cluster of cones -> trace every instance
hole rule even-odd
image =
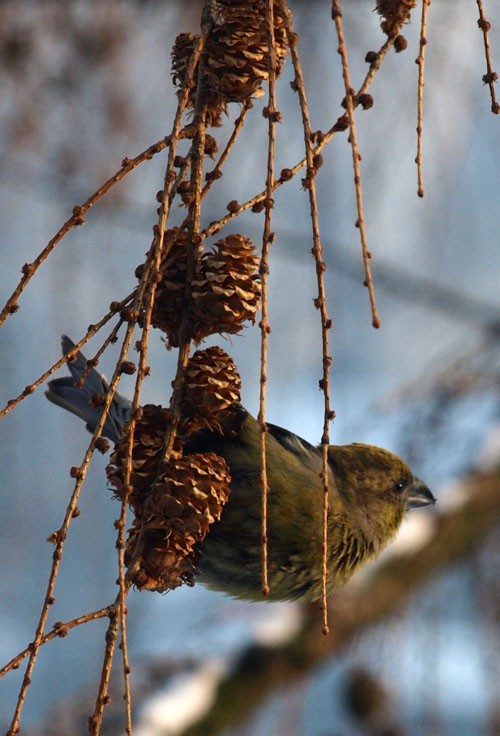
[[[192,585],[197,572],[198,546],[208,532],[211,524],[219,519],[230,492],[230,471],[224,459],[213,453],[196,453],[185,450],[190,437],[199,431],[222,432],[239,421],[235,410],[240,398],[240,379],[232,359],[219,347],[211,347],[194,353],[186,368],[179,422],[175,421],[169,410],[153,405],[144,406],[125,428],[123,436],[116,444],[107,469],[108,480],[119,498],[126,498],[134,513],[133,525],[128,534],[125,556],[129,579],[140,589],[166,591],[185,583]],[[258,272],[259,258],[250,239],[240,234],[232,234],[219,240],[206,252],[184,229],[172,228],[164,233],[165,254],[155,275],[156,287],[151,317],[152,326],[162,331],[169,347],[177,347],[186,339],[198,343],[209,335],[238,333],[248,321],[254,321],[261,299],[261,282]],[[198,66],[188,79],[189,62],[199,37],[187,32],[177,37],[172,53],[172,74],[175,85],[191,87],[187,107],[204,106],[207,125],[221,125],[221,117],[230,102],[243,103],[262,94],[262,83],[269,78],[270,57],[277,76],[281,71],[287,51],[286,32],[278,1],[274,1],[274,53],[270,54],[265,0],[214,0],[211,7],[211,26]],[[176,427],[176,438],[168,460],[164,459],[166,437],[172,435],[172,424]],[[180,182],[179,193],[187,205],[190,200],[189,183]],[[137,279],[143,279],[147,262],[136,270]]]
[[[152,325],[164,332],[170,346],[179,346],[181,322],[180,315],[187,314],[187,336],[198,343],[205,337],[216,333],[235,334],[242,329],[246,321],[253,321],[260,305],[261,285],[257,271],[259,262],[256,250],[249,238],[239,234],[233,234],[217,242],[211,250],[198,256],[195,245],[191,243],[188,233],[176,227],[165,232],[166,254],[160,266],[160,278],[157,284],[152,315]],[[136,271],[137,278],[141,278],[144,268],[142,264]],[[192,272],[188,273],[190,257],[193,261]]]
[[[127,478],[127,470],[131,421],[125,426],[123,436],[116,444],[107,469],[108,480],[119,498],[126,497],[134,513],[133,527],[129,530],[125,557],[129,578],[137,588],[165,592],[185,583],[193,585],[197,571],[198,551],[196,545],[203,540],[213,522],[218,520],[229,496],[231,476],[225,460],[214,453],[184,453],[184,443],[193,433],[201,430],[222,431],[222,422],[230,420],[235,404],[240,399],[240,379],[233,361],[221,348],[214,346],[194,353],[187,366],[179,432],[168,462],[163,461],[165,438],[171,424],[170,410],[152,404],[143,406],[134,422],[130,471]]]

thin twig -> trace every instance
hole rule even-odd
[[[132,301],[135,292],[132,292],[120,302],[117,302],[117,307],[111,310],[98,322],[90,326],[86,334],[74,347],[69,353],[63,356],[33,382],[24,388],[24,389],[17,397],[10,399],[0,412],[0,420],[11,411],[25,398],[30,395],[56,371],[75,356],[82,346],[86,344],[116,313],[120,311],[120,307],[125,306]]]
[[[417,193],[419,197],[424,197],[425,193],[423,182],[423,97],[425,82],[425,54],[427,42],[426,30],[427,24],[427,15],[431,0],[422,0],[422,6],[419,53],[416,62],[419,68],[418,75],[417,110],[417,153],[416,157],[418,184]]]
[[[103,196],[118,182],[139,165],[164,149],[168,144],[168,139],[164,138],[152,145],[132,159],[126,158],[122,161],[122,167],[93,193],[82,205],[76,205],[71,216],[47,244],[33,262],[25,264],[22,269],[23,275],[17,286],[0,313],[0,327],[7,317],[19,309],[18,300],[27,285],[38,269],[62,239],[72,228],[83,224],[87,213],[96,203]]]
[[[266,439],[267,432],[266,417],[266,402],[268,337],[270,330],[268,314],[268,296],[269,250],[273,237],[271,229],[272,211],[274,205],[273,196],[275,185],[274,179],[276,124],[279,114],[276,108],[276,61],[274,27],[274,9],[273,0],[266,0],[266,15],[269,81],[268,102],[265,112],[268,122],[267,172],[266,181],[265,215],[262,239],[262,250],[259,271],[261,282],[261,319],[259,324],[261,336],[259,406],[258,418],[260,429],[260,468],[261,516],[262,594],[266,597],[270,591],[268,576],[268,522],[267,513],[269,488],[267,472]]]
[[[328,468],[329,426],[333,416],[330,404],[330,374],[331,358],[329,354],[329,331],[334,324],[328,316],[324,275],[326,269],[321,243],[315,178],[320,164],[314,154],[313,145],[313,135],[311,127],[304,79],[297,49],[297,36],[294,32],[291,14],[286,5],[286,0],[280,0],[281,10],[283,15],[295,73],[294,86],[298,93],[302,118],[307,165],[306,174],[303,184],[308,193],[313,241],[312,253],[316,263],[316,268],[318,295],[314,303],[320,313],[322,344],[322,377],[319,384],[324,396],[324,421],[321,442],[323,464],[321,475],[323,494],[322,562],[322,594],[323,632],[326,636],[329,632],[327,598],[328,559],[329,475]]]
[[[204,198],[213,183],[218,177],[215,173],[216,171],[220,176],[222,168],[230,153],[244,124],[248,112],[253,106],[253,101],[249,98],[244,104],[241,113],[235,121],[232,133],[227,142],[224,149],[211,172],[207,172],[206,181],[201,193],[201,197]]]
[[[117,542],[119,577],[118,611],[119,617],[119,624],[121,635],[120,647],[122,655],[122,659],[124,683],[125,716],[126,720],[125,732],[127,736],[131,736],[132,732],[132,700],[130,680],[131,667],[128,652],[128,645],[126,619],[127,611],[126,600],[129,586],[126,580],[125,573],[124,552],[125,554],[125,535],[128,494],[124,494],[122,500],[120,517],[118,523],[118,537]]]
[[[95,620],[108,616],[111,608],[109,605],[100,609],[78,616],[78,617],[66,622],[59,621],[54,623],[52,630],[43,636],[40,645],[42,646],[56,637],[65,637],[71,629],[89,622]],[[10,671],[18,668],[23,659],[27,657],[30,653],[33,645],[29,644],[25,649],[20,652],[0,669],[0,678]]]
[[[372,325],[376,328],[380,328],[380,320],[377,309],[373,282],[370,265],[371,254],[368,249],[366,227],[364,213],[360,165],[361,157],[358,146],[354,114],[354,93],[351,86],[347,48],[344,35],[341,10],[338,0],[332,0],[332,17],[335,24],[338,40],[338,52],[341,58],[345,92],[346,111],[349,123],[349,140],[351,145],[356,198],[358,218],[356,224],[359,229],[365,274],[365,284],[368,289],[372,315]]]
[[[127,448],[127,459],[124,483],[130,493],[130,478],[132,470],[132,452],[135,427],[135,414],[139,404],[141,377],[146,374],[147,368],[146,360],[148,333],[150,327],[157,283],[155,275],[159,273],[161,262],[172,246],[175,239],[165,240],[165,230],[172,200],[175,148],[178,138],[182,116],[186,108],[195,72],[198,66],[198,79],[194,121],[195,131],[190,152],[191,176],[191,190],[194,194],[184,226],[188,228],[192,245],[188,258],[186,281],[185,307],[181,316],[179,331],[179,349],[176,374],[170,404],[171,419],[165,434],[161,458],[158,464],[158,475],[171,455],[180,418],[180,407],[184,383],[184,378],[190,350],[189,323],[189,306],[190,288],[201,239],[199,235],[200,224],[202,180],[206,125],[206,107],[201,104],[201,89],[202,67],[200,61],[211,24],[207,21],[192,53],[175,116],[167,166],[164,181],[163,195],[159,210],[159,221],[155,228],[155,240],[140,282],[149,285],[142,338],[138,345],[141,355],[140,366],[134,396]],[[120,593],[132,582],[143,547],[142,529],[125,576],[120,576]],[[121,535],[121,562],[123,566],[124,539]],[[122,517],[119,528],[122,536],[125,529]],[[128,497],[128,492],[122,501],[122,513]],[[128,669],[124,662],[124,672]]]
[[[102,667],[99,687],[94,712],[88,719],[88,731],[91,736],[98,736],[102,722],[102,716],[105,706],[109,704],[110,698],[108,691],[108,686],[116,643],[119,625],[119,618],[117,609],[119,606],[119,592],[115,605],[110,607],[109,614],[109,622],[105,637],[106,644]]]
[[[483,77],[483,82],[489,86],[491,101],[491,111],[495,114],[500,114],[500,103],[497,102],[494,84],[498,79],[498,75],[493,69],[489,41],[489,37],[488,33],[491,28],[491,24],[486,18],[482,0],[476,0],[478,5],[479,15],[478,25],[482,32],[483,36],[487,73]]]

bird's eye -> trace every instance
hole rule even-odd
[[[395,489],[398,493],[399,493],[404,490],[404,489],[406,485],[405,481],[400,481],[396,484]]]

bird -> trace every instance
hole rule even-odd
[[[331,445],[327,449],[329,500],[326,561],[327,567],[326,590],[328,594],[344,585],[358,568],[377,557],[396,535],[408,510],[435,504],[436,499],[426,484],[415,476],[403,460],[386,449],[362,443]],[[266,468],[269,488],[267,506],[267,534],[269,591],[266,600],[281,601],[298,600],[312,602],[322,598],[323,536],[323,449],[272,423],[266,423]],[[234,406],[238,430],[234,431],[234,424],[219,431],[200,430],[186,440],[185,453],[215,452],[227,461],[231,477],[231,493],[218,521],[214,522],[204,540],[198,544],[198,583],[243,600],[262,600],[262,560],[260,423],[239,403]],[[93,368],[89,369],[86,358],[79,352],[67,364],[71,375],[49,381],[46,395],[48,399],[84,420],[89,431],[93,432],[103,410],[90,400],[96,393],[105,395],[109,387],[106,379]],[[116,392],[101,434],[115,442],[119,440],[124,426],[131,414],[131,402]],[[75,346],[67,336],[62,337],[63,355]]]

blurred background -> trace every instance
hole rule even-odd
[[[132,592],[129,598],[129,639],[133,669],[134,733],[146,736],[185,734],[348,736],[352,734],[488,736],[500,733],[500,556],[499,552],[500,370],[500,118],[491,114],[477,4],[471,0],[432,3],[428,18],[424,132],[424,199],[416,197],[416,100],[420,2],[404,32],[409,49],[388,55],[372,86],[374,108],[357,113],[368,236],[382,328],[372,329],[358,238],[350,149],[346,134],[337,135],[327,148],[317,180],[332,332],[332,443],[371,442],[403,455],[439,498],[436,511],[415,511],[388,553],[332,599],[331,637],[322,637],[319,611],[293,604],[243,603],[195,586],[166,595]],[[1,305],[15,289],[23,263],[32,261],[77,205],[130,158],[170,132],[177,97],[170,78],[170,50],[179,31],[198,32],[201,3],[120,0],[60,2],[0,3],[0,145]],[[83,227],[73,229],[57,247],[20,298],[20,309],[0,329],[0,395],[2,407],[58,358],[62,332],[76,340],[135,285],[134,271],[149,247],[166,160],[165,152],[140,166],[91,210]],[[38,389],[0,423],[1,492],[0,497],[0,666],[31,642],[45,593],[52,551],[45,539],[60,526],[73,485],[68,468],[81,463],[89,438],[79,420],[51,406]],[[307,200],[298,176],[276,192],[270,267],[270,323],[267,418],[317,444],[322,431],[321,340]],[[105,480],[106,457],[95,456],[65,550],[48,626],[108,604],[116,595],[115,519],[120,513]],[[23,734],[85,734],[101,668],[106,622],[101,619],[44,646],[34,672],[22,722]],[[342,112],[343,87],[329,2],[291,2],[308,91],[313,130],[327,129]],[[202,225],[223,216],[228,200],[244,201],[265,187],[267,130],[258,101],[224,171],[204,206]],[[364,56],[385,42],[372,2],[352,0],[342,3],[353,85],[358,89],[368,69]],[[303,142],[297,96],[290,90],[291,64],[288,60],[277,92],[283,118],[278,130],[277,171],[303,158]],[[259,335],[256,327],[230,339],[215,339],[234,357],[242,377],[244,403],[252,413],[258,409]],[[144,385],[143,401],[167,404],[176,358],[153,333],[150,348],[151,375]],[[0,728],[8,729],[25,664],[0,681]],[[120,669],[118,665],[104,734],[123,734]],[[260,241],[263,215],[246,212],[226,228]],[[486,1],[494,65],[500,68],[500,5]],[[239,111],[235,106],[214,135],[223,144]],[[99,365],[110,376],[114,357],[110,350]],[[180,223],[185,211],[174,203],[171,224]],[[119,391],[132,392],[133,380],[125,376]]]

